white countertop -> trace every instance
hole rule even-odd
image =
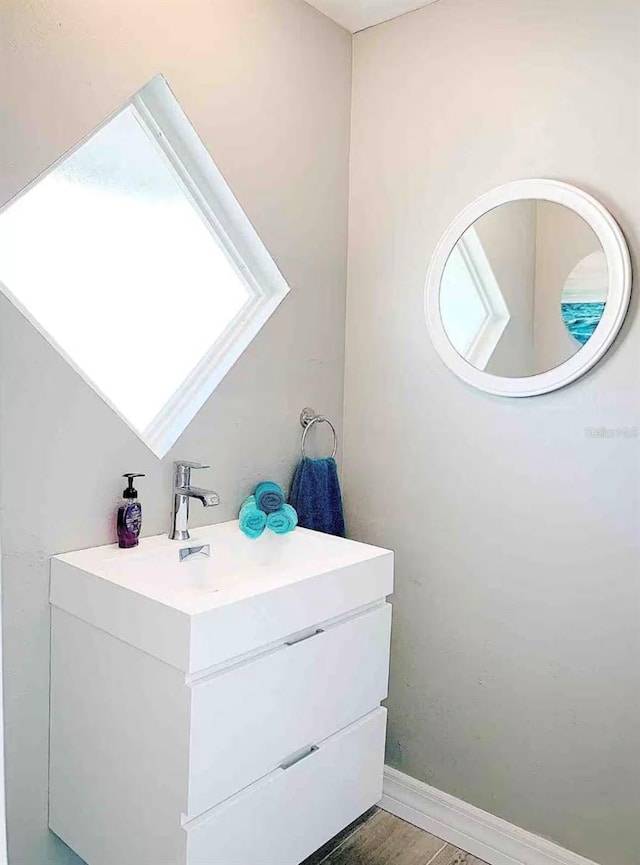
[[[115,544],[55,556],[53,560],[65,563],[128,590],[189,615],[195,615],[325,573],[388,555],[388,550],[300,528],[287,535],[276,535],[268,530],[258,539],[250,540],[240,532],[237,520],[191,530],[191,538],[187,541],[171,540],[165,535],[142,538],[138,547],[128,550],[119,549]],[[179,549],[210,544],[210,558],[196,557],[179,562]]]

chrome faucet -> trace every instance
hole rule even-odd
[[[219,504],[219,495],[213,491],[191,485],[191,470],[208,468],[209,466],[196,462],[182,461],[174,461],[174,478],[173,501],[169,539],[186,540],[190,537],[188,528],[189,500],[194,498],[200,501],[204,507],[211,507]]]

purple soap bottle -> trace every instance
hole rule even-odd
[[[128,478],[128,486],[123,492],[123,500],[118,508],[117,519],[117,526],[118,544],[120,548],[131,548],[138,545],[142,522],[142,509],[137,497],[137,491],[133,486],[133,479],[146,476],[140,473],[127,473],[122,476]]]

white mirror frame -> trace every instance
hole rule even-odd
[[[578,378],[597,363],[609,348],[620,329],[629,304],[631,288],[631,267],[629,253],[623,234],[612,216],[601,203],[580,189],[559,181],[544,179],[527,179],[507,183],[481,196],[469,205],[454,219],[441,238],[432,257],[427,276],[425,292],[425,312],[429,331],[435,347],[445,364],[461,379],[479,389],[500,396],[525,397],[543,394],[565,386]],[[609,287],[604,313],[592,336],[576,354],[553,369],[536,375],[517,378],[497,376],[475,368],[458,353],[449,340],[440,315],[440,284],[447,261],[458,240],[482,215],[502,204],[523,199],[541,199],[565,206],[583,218],[595,233],[605,253],[609,274]]]

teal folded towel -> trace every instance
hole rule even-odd
[[[239,515],[239,525],[241,530],[248,538],[255,539],[259,537],[264,532],[267,522],[267,515],[257,507],[255,496],[249,496],[242,504]]]
[[[282,488],[274,482],[270,481],[264,481],[257,485],[254,492],[257,507],[267,514],[273,513],[279,510],[285,504],[285,497]]]
[[[268,514],[266,520],[267,527],[276,534],[285,534],[291,532],[296,526],[298,521],[297,514],[294,508],[288,504],[284,504],[278,511]]]

